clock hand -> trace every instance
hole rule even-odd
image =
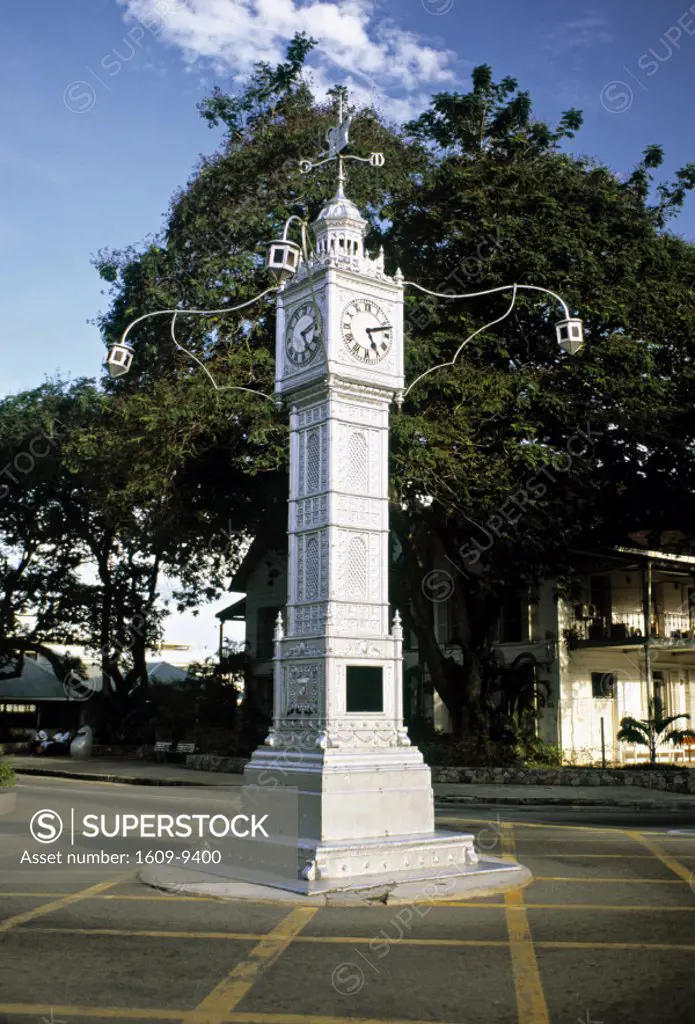
[[[370,335],[370,337],[374,333],[389,331],[392,329],[391,324],[386,326],[382,326],[375,328],[366,328],[366,333]]]
[[[310,331],[314,331],[316,326],[312,323],[304,330],[300,332],[300,333],[302,337],[306,342],[306,336]]]

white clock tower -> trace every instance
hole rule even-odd
[[[427,878],[444,869],[456,873],[482,870],[471,835],[435,833],[431,772],[407,736],[402,712],[402,631],[398,612],[390,613],[388,594],[389,550],[389,410],[403,392],[403,277],[385,274],[383,253],[372,259],[363,248],[367,223],[344,193],[341,154],[338,191],[314,222],[315,246],[278,293],[276,393],[290,408],[289,572],[286,617],[275,626],[274,723],[265,744],[255,752],[245,772],[246,783],[293,786],[298,791],[299,875],[310,892],[339,886]],[[281,248],[270,264],[283,260]]]

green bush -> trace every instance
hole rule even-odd
[[[0,787],[4,787],[13,786],[17,780],[13,769],[9,762],[0,760]]]
[[[422,753],[426,763],[430,766],[453,767],[506,767],[522,763],[514,750],[507,745],[490,742],[483,744],[464,738],[456,738],[446,734],[426,739],[414,740]]]
[[[561,748],[557,745],[549,744],[539,738],[535,738],[531,743],[527,744],[527,748],[525,752],[524,761],[525,766],[529,768],[554,767],[560,767],[563,763],[563,756]]]

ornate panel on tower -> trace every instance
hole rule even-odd
[[[296,506],[296,527],[298,530],[309,529],[313,527],[324,525],[327,519],[327,496],[325,494],[315,497],[298,500]]]
[[[325,529],[306,534],[297,535],[296,548],[296,592],[291,596],[296,603],[303,603],[321,601],[327,599],[328,587],[328,556],[329,544],[328,533]]]
[[[347,463],[347,484],[351,489],[360,493],[366,493],[368,489],[369,473],[369,447],[366,432],[361,430],[350,430],[347,447],[348,456]]]
[[[288,718],[302,716],[315,716],[319,714],[321,685],[323,680],[323,665],[319,662],[314,663],[294,664],[284,666],[284,716]]]
[[[310,605],[300,605],[294,608],[289,621],[292,635],[303,636],[321,635],[324,631],[325,617],[325,603]]]
[[[369,498],[346,494],[339,494],[336,503],[338,517],[340,522],[357,528],[378,529],[381,521],[381,513],[378,499]]]

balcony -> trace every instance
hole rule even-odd
[[[220,652],[220,667],[223,672],[232,673],[241,673],[248,667],[250,659],[250,650],[247,642],[241,642],[225,641]]]
[[[567,637],[571,649],[598,646],[613,646],[644,645],[644,617],[641,612],[612,612],[610,617],[583,615],[576,608],[568,623]],[[686,612],[656,611],[651,624],[650,643],[655,646],[666,647],[674,649],[695,647],[695,617]]]

